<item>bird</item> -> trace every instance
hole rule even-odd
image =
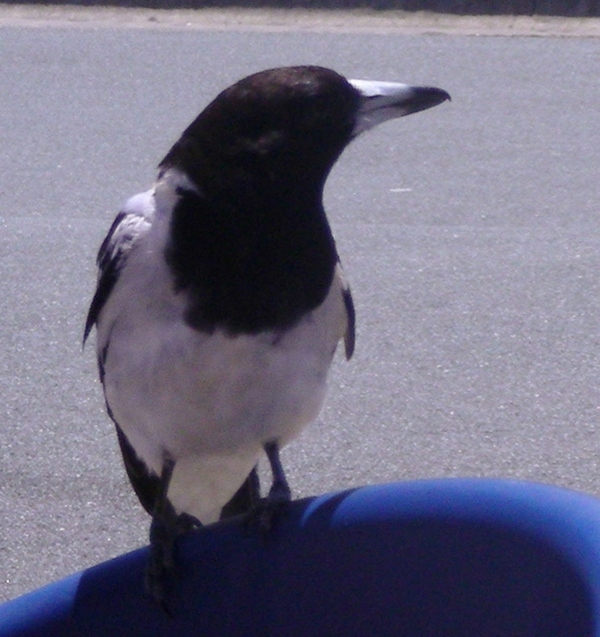
[[[265,528],[272,525],[272,514],[292,498],[279,451],[317,417],[325,398],[328,370],[340,342],[349,360],[355,347],[355,309],[323,205],[323,189],[329,173],[345,147],[358,136],[385,121],[428,109],[450,99],[448,92],[435,87],[350,79],[322,66],[297,66],[268,69],[249,75],[222,91],[191,123],[161,161],[153,188],[129,198],[115,219],[97,253],[98,279],[85,324],[84,344],[95,326],[97,363],[108,414],[114,423],[127,475],[143,507],[150,515],[150,554],[146,585],[160,604],[175,566],[174,543],[180,533],[238,514],[258,511]],[[266,498],[261,498],[256,467],[264,453],[270,464],[273,482]]]

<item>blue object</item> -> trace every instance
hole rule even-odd
[[[121,636],[284,637],[600,637],[600,501],[586,495],[546,485],[504,480],[451,479],[422,481],[374,486],[294,502],[266,544],[237,521],[222,523],[182,537],[178,545],[179,576],[170,597],[171,620],[145,596],[142,580],[148,549],[126,554],[0,606],[0,637],[117,637]]]

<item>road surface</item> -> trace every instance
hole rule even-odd
[[[548,482],[600,495],[600,116],[600,38],[582,37],[472,37],[477,30],[326,28],[305,18],[284,28],[240,22],[199,28],[148,16],[137,25],[122,21],[6,18],[0,17],[0,337],[0,599],[7,599],[145,543],[148,520],[128,486],[96,377],[93,343],[81,352],[82,328],[95,280],[94,253],[123,200],[151,185],[157,164],[183,129],[218,91],[249,72],[278,65],[319,63],[352,77],[434,84],[451,92],[453,101],[423,113],[389,123],[356,141],[343,156],[327,183],[326,206],[357,304],[358,332],[356,355],[349,364],[340,356],[332,374],[329,400],[320,420],[283,454],[293,490],[298,497],[370,483],[447,476],[506,477]]]

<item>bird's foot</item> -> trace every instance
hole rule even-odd
[[[176,572],[175,549],[175,541],[179,535],[200,528],[201,524],[196,518],[186,513],[177,514],[173,506],[166,496],[175,465],[174,461],[167,456],[163,463],[163,468],[159,483],[159,490],[156,500],[149,533],[150,547],[150,552],[145,575],[145,582],[146,590],[164,612],[170,617],[172,616],[167,600]]]
[[[187,513],[184,512],[178,515],[176,525],[177,523],[177,534],[183,534],[189,532],[198,530],[203,527],[202,523],[195,517]]]
[[[155,517],[151,523],[150,534],[150,552],[145,575],[145,586],[147,591],[162,610],[171,618],[172,614],[167,603],[167,599],[175,569],[174,544],[177,533],[175,527],[164,520]]]
[[[291,501],[291,494],[287,494],[276,494],[273,496],[269,492],[269,496],[260,500],[255,507],[249,514],[249,525],[257,528],[261,538],[266,543],[271,537],[279,519],[285,515],[286,505]]]
[[[177,515],[173,509],[169,507],[169,511],[165,511],[166,515],[162,519],[153,518],[150,530],[150,553],[146,569],[145,578],[146,590],[167,616],[172,617],[172,613],[167,601],[174,579],[177,574],[175,554],[175,541],[179,535],[201,528],[202,524],[194,517],[185,513]]]

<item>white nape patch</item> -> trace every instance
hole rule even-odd
[[[152,231],[149,238],[149,244],[145,247],[160,253],[168,243],[172,214],[175,207],[182,196],[181,191],[185,191],[200,194],[200,190],[188,176],[177,168],[170,168],[161,175],[151,192],[152,198],[152,207],[156,210],[152,223]]]
[[[181,196],[181,191],[188,191],[196,194],[200,194],[200,190],[185,173],[176,168],[170,168],[162,174],[154,189],[154,195],[159,219],[166,217],[170,218],[172,212]]]
[[[190,179],[188,175],[177,168],[170,168],[164,172],[159,181],[159,183],[166,183],[174,190],[180,189],[198,194],[200,194],[200,191],[197,185]]]
[[[151,218],[154,212],[154,188],[149,190],[135,195],[128,199],[122,208],[122,212],[128,214],[135,215],[149,219]]]

